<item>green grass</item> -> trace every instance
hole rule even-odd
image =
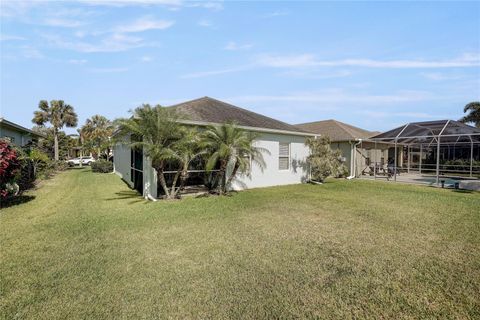
[[[148,202],[138,197],[114,174],[94,174],[87,169],[67,171],[46,182],[37,190],[30,193],[33,200],[0,210],[0,317],[6,319],[46,319],[259,318],[316,318],[326,319],[365,318],[480,318],[480,194],[388,183],[365,181],[332,181],[323,185],[298,185],[250,190],[227,197],[194,198],[171,202]]]

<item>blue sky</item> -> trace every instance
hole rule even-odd
[[[29,2],[1,0],[1,115],[10,120],[31,128],[31,117],[41,99],[62,99],[76,108],[81,125],[90,115],[101,114],[111,118],[126,116],[128,111],[142,103],[167,105],[204,96],[210,96],[291,123],[306,122],[333,118],[371,130],[386,130],[406,122],[461,117],[464,104],[480,98],[480,2],[292,2],[280,1],[258,2],[200,2],[173,0],[134,0],[58,2],[34,1]]]

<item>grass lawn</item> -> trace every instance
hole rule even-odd
[[[0,317],[4,319],[73,319],[230,318],[317,318],[326,319],[365,318],[472,318],[480,318],[480,194],[388,183],[365,181],[331,181],[324,185],[300,185],[250,190],[227,197],[212,197],[169,202],[148,202],[138,197],[114,174],[94,174],[88,169],[77,169],[65,172],[46,182],[37,190],[30,193],[32,200],[0,210]]]

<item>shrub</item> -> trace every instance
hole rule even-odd
[[[323,136],[318,139],[308,138],[305,144],[310,148],[311,154],[308,156],[307,161],[311,169],[311,180],[323,182],[326,178],[331,176],[336,178],[345,176],[347,172],[345,165],[341,161],[341,154],[339,150],[332,150],[330,146],[330,138]]]
[[[17,181],[20,190],[23,191],[32,188],[34,184],[34,182],[36,178],[35,169],[33,161],[27,157],[23,157],[21,161],[21,166],[20,173],[19,177]]]
[[[64,171],[66,170],[70,167],[68,163],[64,161],[60,160],[56,161],[52,161],[52,164],[56,172],[57,171]]]
[[[113,170],[113,162],[101,159],[91,163],[91,168],[93,172],[108,173],[112,172]]]
[[[41,171],[39,175],[44,179],[47,179],[54,175],[56,172],[65,170],[70,166],[66,162],[61,160],[57,161],[52,160],[54,161],[49,161]]]
[[[10,143],[4,140],[0,140],[0,198],[5,199],[18,193],[18,186],[16,183],[16,179],[17,179],[21,169],[21,162],[18,156],[18,152],[10,145]]]

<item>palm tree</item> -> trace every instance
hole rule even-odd
[[[172,158],[176,161],[178,165],[178,169],[177,173],[174,178],[171,191],[173,198],[180,191],[184,188],[186,181],[188,177],[188,170],[191,163],[196,159],[205,154],[205,152],[199,148],[200,144],[199,132],[197,128],[189,127],[180,127],[181,135],[182,136],[174,145],[172,149]],[[180,179],[180,183],[179,188],[174,188],[178,179]]]
[[[143,152],[151,160],[152,166],[155,170],[159,181],[167,199],[173,199],[175,196],[175,184],[173,184],[172,193],[167,186],[164,171],[168,163],[176,159],[175,148],[177,143],[182,137],[182,132],[178,123],[174,112],[159,105],[153,107],[148,104],[145,104],[137,108],[132,113],[132,117],[127,119],[121,119],[115,120],[119,130],[116,136],[121,140],[126,143],[132,148],[143,148]],[[132,136],[141,138],[139,139],[130,139],[128,143],[126,139]]]
[[[202,135],[202,146],[208,150],[209,156],[206,165],[206,170],[210,171],[218,167],[219,194],[225,194],[228,187],[239,172],[246,173],[249,171],[251,162],[257,163],[261,168],[265,168],[265,164],[262,153],[269,150],[254,146],[254,141],[258,136],[258,134],[244,130],[232,123],[227,123],[219,126],[208,126]],[[228,177],[227,168],[231,168],[231,172]]]
[[[59,132],[64,126],[69,127],[73,127],[77,126],[78,118],[72,106],[65,104],[63,100],[52,100],[49,105],[46,100],[41,100],[39,103],[39,110],[34,112],[34,117],[32,120],[32,122],[38,125],[44,126],[48,122],[52,125],[53,129],[54,141],[54,158],[57,162],[59,159],[59,149],[58,136]]]
[[[95,149],[98,158],[102,153],[102,151],[106,151],[106,158],[108,159],[111,144],[110,140],[112,136],[114,128],[112,122],[105,117],[100,115],[95,115],[88,119],[87,119],[85,124],[80,128],[81,136],[85,139],[85,144],[90,146]]]
[[[458,120],[464,123],[474,123],[476,127],[480,128],[480,102],[476,101],[467,104],[464,108],[464,113],[470,112],[465,116]]]

